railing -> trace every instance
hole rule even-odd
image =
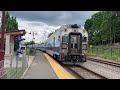
[[[27,48],[26,53],[23,54],[23,58],[18,57],[20,58],[18,59],[20,60],[16,59],[16,55],[15,54],[13,55],[5,56],[5,60],[3,61],[4,60],[0,61],[0,79],[21,79],[21,77],[28,66],[29,58],[29,56],[35,56],[36,52],[36,51],[35,49],[33,53],[32,51],[31,53],[31,49]],[[33,51],[33,48],[32,50]]]
[[[120,47],[115,48],[117,47],[112,48],[114,47],[110,48],[112,47],[92,47],[88,49],[88,54],[96,56],[98,56],[109,59],[119,59],[120,57]]]
[[[6,78],[4,77],[6,73],[6,72],[4,68],[4,61],[2,61],[4,60],[0,61],[0,78],[2,79]]]
[[[16,56],[14,55],[15,56],[10,55],[12,56],[5,56],[5,60],[3,61],[4,60],[0,61],[0,79],[20,79],[24,72],[27,67],[28,62],[27,61],[28,59],[25,54],[24,58],[19,59],[19,61],[16,61]]]

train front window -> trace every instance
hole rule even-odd
[[[71,42],[72,44],[76,44],[77,42],[77,38],[75,37],[71,37]]]
[[[63,44],[64,43],[68,43],[68,36],[63,36],[62,39]]]
[[[73,36],[72,34],[71,39],[71,48],[77,48],[78,47],[77,40],[77,36]]]

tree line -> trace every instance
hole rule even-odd
[[[109,45],[107,44],[111,45],[115,43],[119,43],[120,41],[120,11],[100,11],[96,13],[91,16],[91,18],[86,20],[85,23],[84,28],[88,31],[89,37],[89,44],[98,45]]]
[[[29,41],[31,42],[25,42],[26,47],[28,45],[32,45],[36,43],[33,41]]]
[[[13,31],[18,30],[18,23],[16,19],[16,17],[10,15],[10,14],[7,10],[5,17],[5,31]],[[17,42],[15,40],[14,49],[15,51],[17,48]],[[1,26],[0,28],[0,33],[1,31]]]
[[[7,10],[5,17],[5,31],[11,31],[18,30],[18,23],[16,19],[16,17],[10,15],[10,14]],[[1,32],[1,28],[0,26],[0,30]]]

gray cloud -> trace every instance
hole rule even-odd
[[[41,42],[45,40],[44,36],[44,32],[47,35],[52,31],[56,30],[58,28],[63,24],[75,24],[75,23],[83,26],[86,19],[90,18],[92,14],[93,14],[97,11],[9,11],[11,15],[16,17],[19,24],[19,29],[25,29],[27,32],[25,36],[26,40],[26,41],[30,41],[32,40],[32,36],[28,34],[30,33],[28,32],[34,31],[38,33],[37,37],[36,35],[35,38],[35,42]],[[0,12],[0,17],[1,15],[1,10]]]
[[[70,24],[76,23],[79,24],[84,25],[85,20],[91,17],[92,14],[96,12],[97,11],[9,11],[12,15],[17,17],[18,18],[30,21],[38,21],[43,22],[49,25],[55,25]],[[38,25],[37,23],[36,25]]]

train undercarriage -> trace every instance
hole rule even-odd
[[[66,62],[76,63],[85,62],[87,61],[86,56],[87,55],[65,55],[67,56],[63,55],[59,56],[57,55],[53,55],[53,56],[57,61]]]

